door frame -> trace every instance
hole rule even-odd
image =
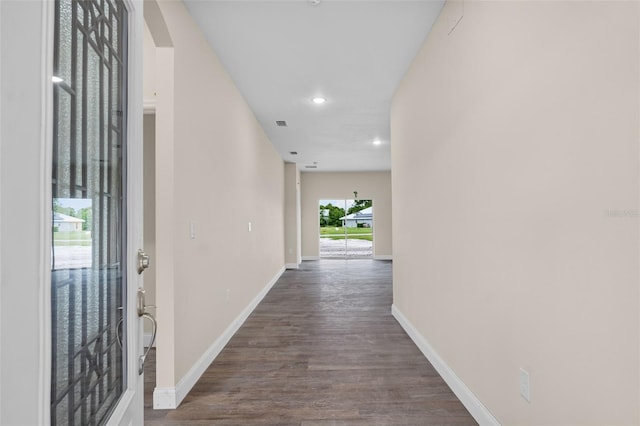
[[[0,369],[3,373],[0,385],[0,423],[22,423],[49,424],[50,378],[50,354],[51,212],[51,182],[52,112],[53,90],[51,82],[53,67],[53,3],[49,1],[33,2],[0,2],[0,85],[2,89],[0,124],[0,183],[2,198],[0,209],[0,255],[0,281],[0,308],[2,312],[0,328]],[[26,227],[16,226],[15,213],[7,207],[13,204],[22,206],[22,220]],[[16,97],[16,90],[25,95]],[[22,193],[33,194],[27,198]],[[34,337],[24,340],[24,335]],[[19,330],[14,326],[20,324]]]
[[[42,376],[40,381],[39,398],[41,405],[39,412],[41,424],[50,424],[51,412],[52,335],[51,282],[51,258],[52,236],[50,231],[52,214],[52,180],[53,158],[53,130],[54,126],[53,105],[53,85],[50,80],[53,75],[54,59],[54,37],[55,1],[44,1],[42,17],[42,65],[41,69],[43,85],[42,94],[43,104],[42,128],[41,132],[42,136],[41,148],[43,149],[42,156],[44,173],[40,190],[42,209],[41,224],[42,234],[40,238],[42,257],[43,261],[40,268],[43,285],[40,289],[39,304],[43,313],[41,318],[40,337],[41,342],[40,369]]]
[[[126,241],[127,247],[127,348],[127,387],[106,425],[140,424],[143,418],[144,374],[138,374],[138,360],[143,351],[143,319],[137,316],[137,293],[139,288],[143,288],[143,275],[138,274],[136,269],[138,249],[143,249],[143,177],[142,173],[143,155],[143,87],[142,82],[143,32],[143,0],[123,0],[129,15],[127,38],[128,73],[127,88],[127,140],[126,169],[127,201],[126,205],[127,219]]]

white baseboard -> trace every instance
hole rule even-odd
[[[374,260],[393,260],[393,256],[391,255],[381,255],[377,256],[374,256]],[[302,259],[304,261],[315,261],[320,260],[320,256],[303,256]],[[289,268],[289,264],[287,264],[287,269],[298,269],[296,268]]]
[[[491,426],[500,426],[499,422],[491,413],[446,363],[433,348],[424,337],[402,313],[395,305],[392,305],[392,314],[417,346],[434,367],[454,393],[460,400],[477,422],[482,426],[486,425]]]
[[[299,269],[299,264],[295,263],[287,263],[285,266],[286,269]]]
[[[231,323],[192,367],[183,378],[179,381],[175,387],[165,388],[155,388],[153,393],[154,405],[154,409],[173,409],[177,408],[202,375],[224,348],[229,341],[242,325],[257,306],[262,300],[284,272],[286,268],[283,266],[270,281]]]
[[[375,257],[374,255],[374,260],[393,260],[393,256],[391,255],[376,255]]]
[[[166,387],[162,388],[156,387],[153,393],[153,409],[173,409],[177,408],[176,399],[176,387]]]

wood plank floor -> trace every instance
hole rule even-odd
[[[411,425],[476,425],[474,420],[391,315],[392,293],[392,263],[387,261],[361,260],[322,260],[303,263],[300,270],[287,270],[198,382],[177,410],[152,410],[151,395],[153,390],[155,362],[150,362],[146,373],[145,424],[150,425]]]

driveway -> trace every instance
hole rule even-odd
[[[330,238],[320,238],[320,257],[373,257],[373,245],[372,241],[353,239],[347,240],[345,245],[345,240],[334,240]]]

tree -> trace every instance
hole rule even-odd
[[[319,209],[320,219],[320,227],[325,227],[329,225],[328,222],[328,216],[329,210],[325,207],[326,206],[320,205]]]
[[[372,206],[372,200],[355,200],[355,203],[348,209],[348,213],[346,214],[351,214],[362,210]]]
[[[90,207],[87,207],[83,208],[78,211],[79,217],[79,218],[84,220],[85,221],[82,225],[82,230],[85,231],[91,231],[92,227],[92,208]]]
[[[345,216],[345,210],[342,208],[328,204],[330,205],[326,206],[330,208],[329,215],[329,226],[333,226],[338,227],[342,226],[342,222],[341,218]]]
[[[329,226],[334,226],[338,227],[342,226],[342,222],[341,218],[345,216],[345,210],[342,208],[333,205],[330,203],[325,206],[320,205],[320,227]]]
[[[77,217],[77,213],[74,208],[65,206],[62,206],[58,200],[54,198],[53,201],[53,212],[62,214],[74,217]]]

